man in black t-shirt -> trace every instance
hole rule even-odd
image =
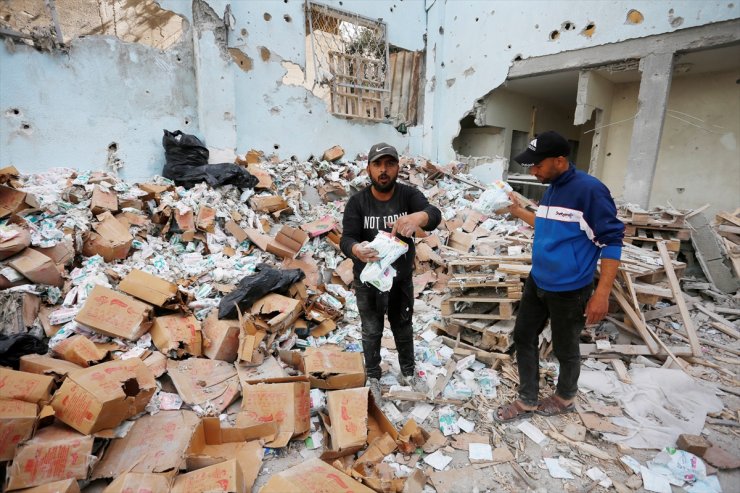
[[[361,319],[363,348],[368,384],[375,400],[380,401],[380,352],[384,321],[386,313],[393,333],[402,374],[401,384],[419,387],[415,371],[412,319],[414,298],[412,280],[412,275],[415,251],[413,237],[418,227],[430,231],[436,228],[442,218],[439,209],[431,205],[423,194],[414,187],[398,183],[399,159],[395,148],[385,143],[380,143],[371,147],[368,157],[367,173],[372,184],[351,197],[346,205],[343,220],[343,233],[340,244],[342,251],[353,260],[354,284],[358,308]],[[379,260],[377,251],[367,246],[381,230],[389,232],[408,244],[408,251],[391,265],[397,270],[390,292],[381,292],[373,286],[360,282],[360,275],[367,262]]]

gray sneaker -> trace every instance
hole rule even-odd
[[[424,381],[414,374],[412,375],[400,375],[399,382],[401,385],[411,387],[413,391],[418,392],[426,393],[428,391],[427,386]]]
[[[381,391],[381,386],[378,378],[368,378],[366,384],[367,388],[368,386],[376,404],[380,404],[382,398]]]

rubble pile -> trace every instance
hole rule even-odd
[[[738,426],[738,298],[713,283],[683,276],[688,262],[678,260],[692,240],[691,211],[621,209],[629,230],[608,320],[584,332],[581,352],[585,359],[577,413],[503,425],[493,419],[497,406],[516,398],[518,377],[512,354],[514,318],[531,262],[532,229],[503,213],[481,212],[478,199],[487,188],[468,176],[456,162],[446,166],[403,156],[400,179],[417,186],[444,214],[438,231],[417,236],[414,282],[417,371],[429,390],[423,393],[399,384],[400,369],[391,332],[387,329],[382,341],[384,400],[375,402],[365,386],[359,317],[352,289],[352,262],[339,251],[343,207],[349,195],[367,184],[364,160],[345,161],[338,145],[313,161],[280,160],[252,150],[229,167],[240,180],[218,188],[185,180],[186,189],[163,177],[131,185],[108,173],[57,169],[26,177],[11,167],[0,170],[0,301],[3,323],[0,333],[0,459],[6,463],[5,483],[7,491],[237,491],[450,492],[480,490],[565,489],[670,491],[670,484],[685,485],[689,491],[722,491],[716,469],[738,468],[736,452],[720,435]],[[715,227],[737,277],[738,212],[719,214]],[[558,379],[548,327],[541,333],[541,387],[545,393]]]

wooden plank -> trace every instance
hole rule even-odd
[[[442,392],[449,382],[453,375],[456,368],[456,362],[452,359],[450,359],[445,367],[446,372],[445,376],[441,379],[438,378],[433,389],[430,390],[429,398],[433,400]]]
[[[690,345],[693,351],[693,355],[698,357],[702,355],[700,344],[691,318],[678,280],[674,271],[671,259],[664,243],[660,241],[658,248],[663,261],[664,267],[675,301],[679,308],[679,312],[683,321],[683,324],[688,336]]]
[[[712,319],[722,324],[727,326],[728,328],[737,330],[738,329],[737,325],[721,316],[708,309],[700,303],[696,303],[693,307],[710,317]]]
[[[711,322],[710,325],[716,329],[736,339],[740,339],[740,333],[721,323],[717,322]]]
[[[412,75],[410,85],[411,83],[411,90],[409,99],[407,121],[414,126],[418,121],[418,114],[419,92],[422,85],[420,82],[420,77],[422,62],[423,61],[422,52],[416,51],[413,55],[414,57]]]
[[[656,354],[659,349],[657,344],[648,331],[640,316],[635,311],[621,292],[616,287],[612,287],[612,294],[637,330],[652,354]]]
[[[632,356],[636,355],[657,356],[669,356],[666,352],[660,350],[655,353],[651,353],[650,349],[644,345],[613,345],[607,350],[598,350],[595,344],[580,344],[581,357],[601,357],[611,359],[616,355],[625,355]],[[692,355],[692,351],[690,347],[669,346],[669,348],[674,355],[684,356],[688,356]]]
[[[498,360],[510,361],[512,357],[507,354],[501,353],[497,353],[485,351],[463,342],[458,342],[444,335],[438,336],[442,339],[443,343],[456,350],[461,349],[468,352],[466,354],[475,354],[477,359],[488,364],[492,364]]]
[[[738,356],[740,356],[740,351],[727,346],[727,344],[721,345],[705,339],[699,337],[699,340],[702,345],[722,350],[731,354]],[[688,342],[688,337],[684,334],[680,332],[667,327],[662,327],[661,330],[668,333],[676,336],[687,342]]]
[[[384,399],[416,402],[428,402],[436,404],[460,406],[464,405],[466,401],[462,400],[442,398],[429,399],[427,395],[421,392],[396,390],[384,393],[383,395]]]
[[[645,320],[648,321],[655,319],[674,315],[680,312],[678,305],[674,305],[674,306],[653,310],[648,311],[644,313]],[[687,301],[687,307],[692,307],[694,303]]]
[[[619,380],[624,383],[631,384],[632,382],[631,378],[628,373],[626,367],[624,363],[621,359],[612,359],[608,360],[617,374]]]
[[[509,298],[491,297],[464,296],[457,296],[446,299],[446,301],[457,302],[469,302],[474,303],[478,302],[495,303],[516,303],[518,300],[513,300]]]

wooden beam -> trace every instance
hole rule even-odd
[[[651,354],[657,354],[659,350],[659,347],[648,331],[640,316],[638,315],[624,296],[616,287],[612,287],[612,294],[615,298],[624,312],[638,331],[643,340],[649,349]]]
[[[440,379],[438,378],[433,389],[430,389],[430,394],[429,396],[431,400],[436,399],[438,395],[442,392],[449,382],[456,368],[456,362],[452,359],[450,359],[445,367],[446,373],[444,377]]]
[[[624,383],[631,384],[632,382],[631,378],[628,373],[626,367],[624,363],[621,359],[610,359],[612,360],[607,360],[612,366],[618,377],[620,381]]]
[[[717,314],[713,311],[708,309],[700,303],[696,303],[693,307],[705,314],[712,319],[722,324],[723,324],[732,329],[738,329],[737,325],[721,316]]]
[[[678,280],[675,273],[670,256],[666,247],[665,242],[658,242],[657,244],[663,263],[664,269],[674,296],[674,299],[679,308],[679,312],[683,321],[684,327],[688,336],[690,345],[693,351],[694,356],[702,356],[700,344],[691,318]]]
[[[607,350],[597,350],[596,344],[580,344],[581,357],[600,357],[609,359],[613,359],[617,355],[623,355],[632,356],[637,355],[668,356],[667,352],[661,351],[652,354],[648,347],[643,345],[613,345]],[[669,346],[669,348],[674,355],[685,356],[693,355],[690,347]]]

